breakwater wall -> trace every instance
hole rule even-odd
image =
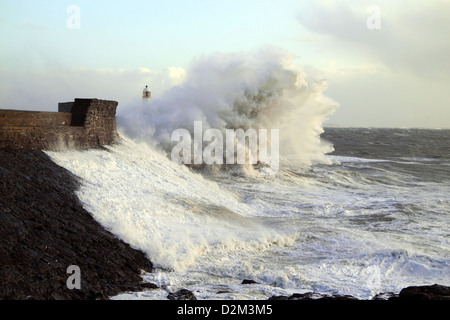
[[[0,110],[0,148],[39,150],[80,149],[115,143],[119,138],[116,127],[116,109],[119,102],[107,100],[77,98],[72,102],[59,103],[57,112],[24,111],[12,110]]]

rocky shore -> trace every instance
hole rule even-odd
[[[411,286],[403,289],[398,293],[389,292],[377,294],[371,300],[407,301],[445,300],[450,302],[450,287],[436,284],[432,285],[426,286]],[[329,301],[333,300],[338,301],[357,301],[358,299],[350,295],[331,295],[312,292],[305,293],[295,293],[290,296],[273,296],[268,299],[272,301],[287,300],[291,301],[295,300],[310,301],[314,300],[321,301]],[[197,299],[194,293],[186,289],[181,289],[176,292],[168,295],[168,300],[197,300]],[[257,284],[254,280],[243,280],[242,284]]]
[[[378,294],[371,299],[373,300],[387,300],[406,301],[429,300],[450,300],[450,287],[435,284],[428,286],[413,286],[402,289],[399,293],[388,292]],[[290,296],[273,296],[268,300],[359,300],[350,295],[328,295],[309,292],[310,293],[298,294],[294,294]]]
[[[75,194],[79,184],[77,178],[67,170],[58,166],[43,151],[0,149],[0,299],[11,300],[35,299],[40,300],[72,300],[105,299],[126,291],[141,291],[155,289],[155,285],[148,283],[142,283],[141,272],[152,272],[152,262],[140,251],[132,248],[97,223],[81,204]],[[450,287],[439,285],[408,287],[397,293],[381,293],[372,300],[450,300]],[[273,296],[269,300],[358,300],[352,296],[326,295],[311,292],[289,296]],[[68,266],[78,266],[80,271],[81,288],[70,289],[67,284],[72,274],[67,272]],[[176,292],[168,294],[167,300],[196,300],[195,294],[184,288]],[[242,284],[251,285],[257,283],[251,280],[244,280]]]

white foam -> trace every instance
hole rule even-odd
[[[330,159],[333,163],[338,164],[347,162],[362,163],[366,163],[383,162],[387,162],[390,160],[378,159],[365,158],[355,157],[344,156],[330,155],[326,155],[326,157]]]
[[[309,291],[348,294],[361,298],[368,298],[379,292],[397,291],[406,286],[428,282],[449,284],[447,234],[444,226],[448,225],[449,186],[414,183],[415,191],[427,196],[419,197],[408,187],[396,184],[374,183],[370,180],[380,172],[359,173],[358,167],[324,166],[305,171],[297,169],[292,161],[287,162],[289,169],[283,168],[276,178],[232,177],[221,171],[215,181],[208,179],[184,166],[173,163],[164,155],[144,144],[124,138],[121,143],[102,150],[47,152],[52,159],[81,178],[82,185],[77,194],[86,208],[99,222],[125,241],[146,253],[156,267],[155,272],[144,276],[147,281],[157,283],[162,289],[119,295],[114,299],[165,299],[168,293],[184,287],[193,291],[199,299],[266,299],[272,295],[289,294]],[[239,284],[245,278],[261,283],[253,287]],[[429,218],[420,210],[437,213]]]
[[[256,214],[252,208],[240,202],[237,195],[220,187],[215,183],[205,179],[199,174],[191,172],[187,167],[173,163],[163,155],[153,150],[145,144],[138,144],[125,139],[121,144],[107,147],[108,151],[100,150],[48,152],[54,161],[79,176],[83,183],[77,194],[89,212],[103,225],[131,245],[144,251],[156,265],[167,269],[184,270],[195,262],[196,257],[207,254],[213,247],[236,248],[267,246],[267,241],[277,241],[278,234],[248,218]]]
[[[118,124],[128,136],[152,144],[156,144],[170,154],[174,145],[170,138],[175,129],[188,129],[193,137],[194,121],[201,121],[204,130],[211,128],[217,129],[224,133],[225,129],[254,129],[279,130],[279,147],[282,154],[293,152],[306,166],[316,162],[327,162],[324,154],[332,151],[331,144],[320,139],[320,135],[323,131],[322,123],[336,108],[338,104],[324,95],[327,85],[323,77],[312,74],[307,75],[299,66],[295,65],[293,55],[272,46],[250,53],[218,54],[197,58],[187,72],[186,82],[165,92],[161,97],[153,99],[147,110],[136,106],[127,106],[119,111],[117,117]]]

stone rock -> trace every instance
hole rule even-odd
[[[388,292],[384,293],[380,293],[376,295],[371,299],[373,300],[390,300],[397,299],[399,295],[395,293],[391,292]]]
[[[138,291],[151,290],[159,288],[156,284],[150,283],[138,283],[133,290],[134,291]]]
[[[392,292],[380,293],[373,297],[372,300],[423,300],[450,300],[450,287],[436,284],[428,286],[413,286],[402,289],[399,294],[397,294]],[[296,293],[290,296],[273,296],[268,299],[270,300],[359,300],[351,295],[330,295],[312,292],[302,293],[304,294]]]
[[[399,299],[404,300],[450,300],[450,287],[436,284],[428,286],[412,286],[405,288],[401,290],[399,295]]]
[[[302,293],[304,294],[296,293],[292,294],[294,295],[288,296],[273,296],[268,299],[271,300],[357,300],[356,298],[350,295],[329,295],[311,292],[307,292],[309,293]]]
[[[257,282],[253,280],[244,279],[241,284],[257,284]]]
[[[181,289],[174,293],[169,293],[167,297],[170,300],[197,300],[197,299],[194,294],[190,291],[186,289]]]

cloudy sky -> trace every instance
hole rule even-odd
[[[94,97],[119,100],[119,104],[127,104],[138,98],[144,84],[149,84],[155,97],[183,81],[191,63],[198,57],[216,53],[251,52],[267,45],[282,48],[295,56],[297,64],[305,68],[306,72],[320,73],[329,83],[326,94],[341,105],[329,120],[329,124],[346,126],[450,128],[450,0],[431,0],[351,1],[325,0],[321,1],[261,0],[168,0],[162,1],[120,0],[13,0],[0,0],[0,108],[55,110],[57,102],[70,101],[77,97]]]

